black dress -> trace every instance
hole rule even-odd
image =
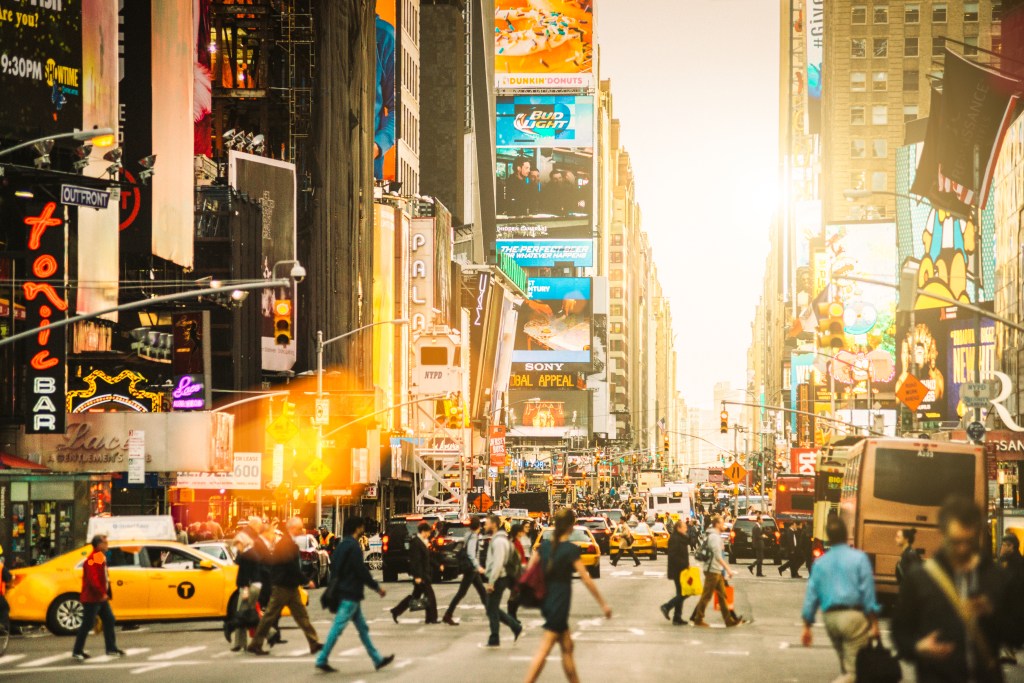
[[[571,593],[574,565],[581,555],[581,549],[573,543],[567,541],[559,543],[553,555],[551,541],[543,541],[540,548],[540,561],[545,565],[546,594],[541,607],[542,614],[545,618],[543,629],[557,633],[563,633],[569,629],[568,621],[571,603]]]

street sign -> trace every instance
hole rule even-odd
[[[368,484],[363,491],[363,499],[375,499],[378,497],[377,486],[376,484]]]
[[[127,441],[128,457],[128,484],[145,484],[145,431],[133,429],[129,431],[129,436]]]
[[[317,398],[315,401],[315,412],[313,424],[318,425],[325,425],[329,424],[330,416],[330,398]]]
[[[745,479],[748,473],[746,469],[742,467],[739,463],[734,462],[724,472],[725,476],[731,480],[734,484],[738,484]]]
[[[984,437],[986,433],[986,427],[980,422],[975,421],[969,424],[966,429],[967,434],[974,442],[980,442]]]
[[[911,410],[916,411],[927,395],[929,390],[922,382],[912,375],[908,374],[902,385],[896,392],[896,397],[902,402]]]
[[[320,459],[313,459],[303,472],[314,486],[319,486],[329,475],[331,471]]]
[[[969,408],[983,408],[987,406],[991,399],[991,388],[989,384],[982,382],[969,382],[963,384],[961,388],[961,398],[965,406]]]
[[[286,443],[296,436],[299,432],[299,428],[294,419],[287,417],[282,414],[275,418],[268,426],[266,431],[275,443]]]

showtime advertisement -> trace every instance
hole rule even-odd
[[[586,391],[558,390],[513,390],[509,392],[509,408],[508,412],[509,428],[507,436],[516,437],[563,437],[571,430],[577,430],[585,434],[589,425],[590,393]]]
[[[564,146],[593,148],[594,144],[594,98],[587,96],[557,96],[519,95],[498,97],[496,104],[496,143],[498,147],[523,146],[551,147]]]
[[[909,314],[901,314],[899,324],[900,351],[896,386],[897,391],[909,375],[913,375],[928,388],[928,392],[918,411],[918,420],[945,422],[959,422],[967,410],[960,399],[961,388],[965,382],[974,382],[975,355],[978,348],[976,333],[977,315],[950,307],[915,311],[912,329]],[[980,340],[981,354],[979,360],[980,379],[990,377],[992,371],[998,369],[995,363],[996,347],[994,321],[983,318],[980,322]],[[983,309],[992,310],[992,303],[983,304]]]
[[[511,257],[520,267],[552,267],[560,263],[568,263],[578,267],[592,267],[594,263],[594,239],[574,239],[572,240],[497,240],[497,251]]]
[[[528,282],[528,299],[523,302],[520,312],[512,363],[582,364],[589,365],[591,361],[592,328],[593,320],[591,293],[591,280],[587,278],[531,278]],[[553,369],[561,370],[566,368],[558,367]]]
[[[593,0],[495,0],[495,60],[496,89],[568,88],[577,89],[588,88],[594,86],[593,63],[593,37],[594,27]]]

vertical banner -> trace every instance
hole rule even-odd
[[[506,427],[499,425],[492,425],[490,428],[490,467],[503,468],[506,462],[506,447],[505,443],[506,431]]]
[[[151,0],[138,0],[119,4],[119,79],[118,96],[120,109],[118,142],[125,160],[137,160],[153,152],[153,99],[151,33],[152,19]],[[141,185],[135,168],[121,168],[120,179],[124,186],[121,191],[120,210],[121,251],[137,255],[150,254],[152,243],[152,185]]]
[[[192,20],[193,0],[152,0],[152,74],[148,85],[152,90],[152,148],[138,157],[126,157],[126,165],[136,165],[139,158],[152,154],[158,156],[159,170],[152,178],[152,254],[188,268],[192,268],[194,238],[193,195],[194,188],[192,147],[184,143],[194,136],[193,111],[194,88],[193,75],[195,34]]]
[[[821,130],[821,111],[823,84],[822,77],[824,27],[824,0],[807,0],[805,15],[806,28],[805,32],[807,64],[807,95],[808,99],[806,129],[806,134],[819,134]]]
[[[83,128],[104,127],[115,128],[119,119],[118,106],[118,23],[117,4],[106,0],[82,0],[82,78]],[[111,202],[108,207],[100,209],[77,208],[78,243],[89,247],[78,249],[78,266],[77,313],[82,314],[115,307],[118,301],[119,281],[119,208],[117,202]],[[102,177],[109,165],[102,158],[109,148],[94,147],[82,172],[85,176]],[[116,312],[103,315],[104,319],[116,322],[118,318]]]
[[[144,430],[130,429],[127,442],[128,454],[128,484],[141,484],[145,483],[145,434]]]
[[[26,418],[26,434],[63,434],[65,430],[66,372],[66,328],[48,329],[50,325],[67,318],[68,305],[65,299],[65,252],[67,229],[55,202],[30,202],[23,220],[28,257],[28,269],[23,287],[26,311],[26,329],[39,329],[38,333],[23,344],[25,351],[26,404],[28,411]]]
[[[399,32],[398,25],[396,0],[376,0],[376,78],[374,124],[374,180],[396,180],[397,156],[395,145],[397,138],[396,124],[400,93],[397,86],[396,71]]]

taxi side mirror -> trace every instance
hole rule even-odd
[[[203,570],[214,570],[216,567],[212,560],[202,560],[198,563],[197,568]]]

